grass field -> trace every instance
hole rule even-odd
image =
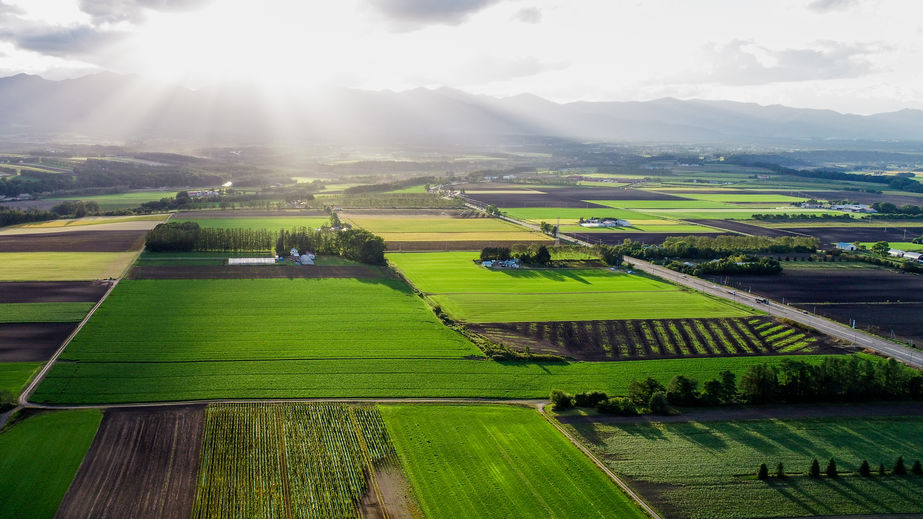
[[[474,322],[589,320],[618,319],[732,317],[750,315],[750,311],[718,299],[683,290],[676,286],[639,274],[630,274],[602,269],[537,269],[495,270],[485,268],[471,261],[473,253],[408,253],[388,254],[387,258],[418,288],[457,319]]]
[[[102,416],[98,410],[45,412],[29,418],[0,433],[0,516],[12,518],[28,518],[32,519],[53,518],[60,502],[74,477],[94,437]]]
[[[714,202],[739,203],[765,203],[788,204],[795,202],[803,202],[808,200],[807,198],[778,194],[767,194],[763,193],[755,194],[746,194],[732,193],[726,194],[699,193],[686,196],[698,200]]]
[[[235,228],[264,229],[275,230],[305,227],[312,229],[317,228],[324,224],[329,224],[329,218],[325,217],[269,217],[235,218],[232,217],[228,218],[209,218],[178,220],[179,222],[186,221],[194,221],[202,227],[228,229]]]
[[[158,223],[166,220],[166,215],[158,214],[160,215],[145,215],[110,217],[93,217],[51,220],[17,225],[11,228],[26,229],[55,229],[55,232],[60,232],[72,228],[80,228],[80,230],[93,230],[93,227],[99,225],[120,224],[136,222],[154,222]],[[152,227],[156,224],[145,224]]]
[[[608,477],[534,410],[509,406],[448,406],[407,405],[403,406],[380,406],[399,457],[426,516],[435,519],[535,517],[578,518],[602,517],[639,518],[647,517]]]
[[[19,395],[32,378],[43,364],[38,362],[6,362],[0,364],[0,392],[7,392],[14,397]]]
[[[105,279],[111,277],[117,278],[129,265],[137,252],[48,252],[36,253],[32,252],[20,253],[0,253],[0,281],[76,281]]]
[[[67,200],[81,200],[85,202],[94,202],[98,203],[101,211],[110,211],[119,209],[134,208],[140,206],[143,202],[158,201],[164,198],[170,198],[175,196],[178,191],[137,191],[114,194],[86,196],[76,196],[56,198],[50,200],[62,201]]]
[[[923,457],[923,449],[917,440],[923,432],[923,417],[907,418],[866,418],[724,422],[609,424],[580,424],[572,426],[615,472],[628,476],[653,504],[669,517],[708,518],[793,517],[818,515],[841,516],[857,514],[918,513],[923,507],[923,476],[875,476],[867,478],[852,474],[814,480],[804,476],[813,458],[820,460],[822,471],[830,457],[835,458],[840,472],[856,472],[862,460],[867,460],[875,470],[881,462],[889,469],[900,455],[909,463]],[[760,481],[754,477],[759,463],[766,463],[772,473],[780,461],[791,476],[783,480]]]
[[[49,302],[47,303],[10,303],[0,304],[0,323],[25,322],[80,322],[95,303],[91,302]]]
[[[502,212],[515,219],[538,223],[542,220],[553,224],[559,217],[565,223],[574,223],[580,218],[603,217],[626,219],[634,223],[638,221],[653,222],[659,220],[665,220],[665,218],[658,216],[625,209],[610,209],[594,207],[582,208],[560,208],[528,207],[526,208],[501,208]],[[660,223],[665,224],[670,223],[665,221]]]
[[[84,362],[168,362],[211,361],[298,360],[329,358],[456,358],[479,354],[478,350],[458,334],[444,327],[404,283],[395,280],[317,279],[261,279],[253,280],[123,280],[63,353],[61,359]]]
[[[380,236],[387,241],[548,241],[552,238],[540,233],[526,230],[519,226],[492,218],[455,218],[448,216],[398,216],[354,215],[346,214],[343,219],[355,226],[366,229]]]
[[[57,362],[38,388],[32,400],[45,403],[106,403],[190,400],[220,398],[364,398],[439,397],[503,398],[547,398],[552,388],[570,391],[602,390],[614,395],[626,394],[630,379],[652,376],[666,385],[675,374],[685,374],[701,381],[715,378],[720,371],[728,369],[740,376],[747,367],[755,363],[776,363],[786,359],[819,362],[826,356],[793,356],[699,358],[606,362],[546,363],[524,362],[500,362],[483,359],[368,359],[362,358],[233,362],[217,361],[124,363],[114,362]]]
[[[905,251],[918,252],[923,251],[923,244],[908,242],[888,242],[890,247],[896,249]],[[860,244],[864,245],[868,248],[870,248],[877,242],[860,242]]]
[[[619,209],[698,209],[721,208],[729,208],[733,205],[720,202],[703,199],[701,200],[614,200],[610,201],[592,200],[587,202],[606,206]]]

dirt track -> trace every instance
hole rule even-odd
[[[78,323],[1,323],[0,328],[0,362],[27,362],[46,361],[51,357],[61,344],[76,327]]]
[[[108,283],[92,282],[0,282],[0,303],[27,303],[50,302],[87,302],[96,301],[104,294],[108,287]]]
[[[186,518],[190,516],[195,495],[199,453],[204,421],[204,405],[138,409],[116,408],[107,410],[93,443],[56,514],[56,518]]]
[[[141,249],[144,245],[145,231],[69,231],[57,233],[47,233],[0,235],[0,252],[122,252]]]
[[[301,267],[269,265],[263,266],[191,266],[136,266],[128,274],[128,279],[271,279],[286,278],[290,279],[313,278],[358,278],[362,279],[377,278],[382,276],[381,272],[374,267],[356,266],[305,266]]]

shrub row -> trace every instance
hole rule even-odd
[[[896,461],[891,471],[892,475],[906,476],[908,472],[902,456],[899,456]],[[824,471],[824,475],[831,478],[835,478],[840,475],[834,458],[830,458]],[[818,459],[814,458],[806,474],[810,478],[817,478],[821,477],[820,465]],[[863,477],[871,477],[872,473],[869,464],[867,460],[863,460],[859,466],[858,474]],[[769,472],[766,463],[761,463],[757,471],[757,479],[765,480],[769,478]],[[910,472],[915,475],[923,475],[923,467],[918,459],[912,465]],[[787,478],[782,462],[778,462],[774,476],[779,479]],[[879,465],[877,473],[881,476],[885,476],[887,472],[883,463]]]

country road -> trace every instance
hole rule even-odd
[[[638,269],[675,283],[752,308],[766,312],[773,316],[786,318],[816,329],[828,335],[883,354],[917,368],[923,367],[923,353],[832,321],[777,302],[768,298],[764,299],[768,303],[759,303],[755,300],[761,296],[738,291],[725,286],[715,284],[693,276],[689,276],[636,258],[625,256],[624,260],[632,264]]]

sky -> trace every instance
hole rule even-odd
[[[447,87],[500,97],[529,93],[557,101],[640,101],[667,97],[729,100],[825,109],[864,114],[923,107],[923,3],[915,0],[371,0],[0,0],[0,77],[24,72],[59,80],[104,71],[138,74],[199,89],[225,83],[256,82],[265,88],[289,91],[337,86],[377,90]]]

